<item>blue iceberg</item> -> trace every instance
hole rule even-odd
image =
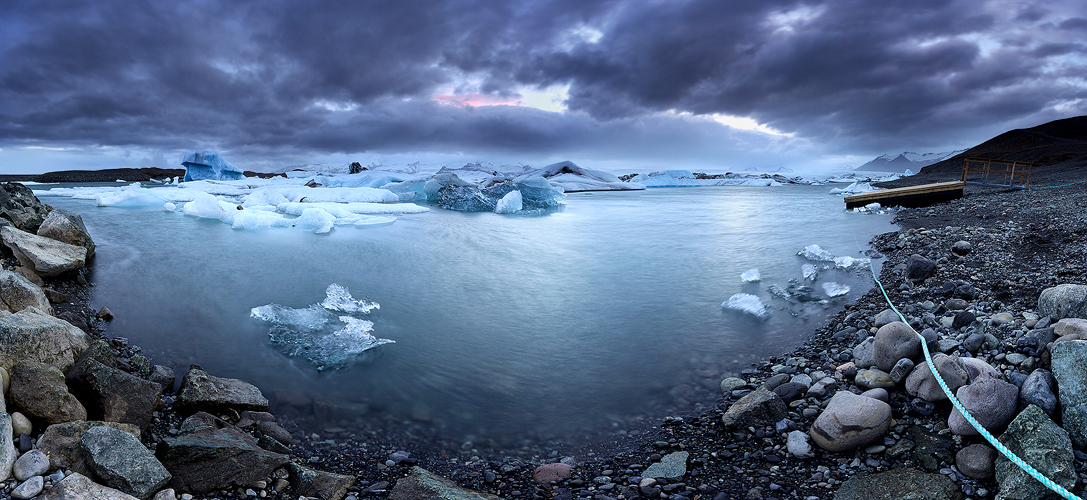
[[[555,207],[566,198],[562,188],[554,186],[541,176],[536,175],[519,177],[515,179],[504,179],[490,184],[484,183],[476,184],[464,181],[452,173],[439,173],[432,178],[427,189],[429,195],[440,207],[450,210],[469,212],[496,211],[500,200],[512,192],[520,190],[522,202],[522,210],[530,211]]]
[[[243,170],[224,160],[216,153],[209,151],[196,151],[185,154],[181,164],[187,169],[183,181],[210,180],[239,180],[244,177]]]

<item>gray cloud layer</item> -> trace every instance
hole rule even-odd
[[[533,154],[754,156],[812,143],[825,151],[868,151],[979,140],[1011,126],[1026,126],[1087,112],[1085,74],[1087,19],[1073,15],[1076,5],[1051,2],[1043,6],[1001,1],[923,0],[909,2],[756,0],[640,2],[569,0],[511,2],[408,0],[391,2],[285,1],[61,2],[4,2],[0,12],[0,146],[16,144],[100,145],[170,150],[212,146],[264,156],[375,151],[486,151]],[[543,88],[569,84],[568,113],[553,113],[511,106],[460,108],[435,103],[430,97],[451,86],[462,92],[514,97],[525,87]],[[670,112],[748,116],[792,136],[792,147],[760,134],[727,131],[707,120],[694,120]]]

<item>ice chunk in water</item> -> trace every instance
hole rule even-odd
[[[326,290],[326,297],[321,303],[298,309],[275,304],[256,307],[251,310],[252,317],[272,324],[269,334],[272,345],[288,356],[302,358],[319,370],[335,369],[347,366],[362,353],[377,346],[395,342],[388,339],[376,338],[373,334],[373,322],[357,317],[379,308],[379,304],[361,299],[354,299],[346,288],[337,284],[331,284]]]
[[[834,256],[816,244],[812,244],[805,247],[802,251],[798,252],[799,255],[809,260],[818,262],[827,261],[834,261]]]
[[[183,210],[186,215],[194,216],[204,218],[223,219],[227,214],[215,196],[207,193],[198,193],[192,201],[185,203]]]
[[[523,198],[521,193],[519,190],[515,190],[508,193],[497,202],[495,213],[506,214],[514,213],[521,210],[523,206]]]
[[[722,303],[723,308],[734,310],[748,314],[764,320],[771,315],[759,298],[755,295],[743,293],[737,293],[730,297],[726,302]]]
[[[841,256],[834,258],[835,266],[839,268],[848,268],[856,264],[867,264],[869,261],[869,259],[858,258],[854,258],[849,256]]]
[[[761,280],[760,274],[758,268],[754,268],[741,273],[741,280],[744,282],[757,282]]]
[[[311,230],[316,234],[328,233],[332,228],[337,218],[321,208],[310,208],[303,211],[299,217],[291,222],[296,226]]]
[[[802,272],[804,279],[815,282],[818,278],[818,271],[815,265],[809,264],[802,264]]]
[[[237,229],[264,229],[282,227],[289,227],[292,223],[280,214],[273,212],[251,209],[236,212],[233,217],[232,228]]]
[[[826,282],[822,284],[824,290],[829,297],[836,297],[841,296],[846,294],[850,291],[850,287],[845,285],[840,284],[835,282]]]

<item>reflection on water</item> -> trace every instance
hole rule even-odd
[[[326,235],[287,230],[245,231],[224,224],[151,209],[98,208],[86,201],[50,197],[49,203],[81,213],[98,246],[92,307],[108,306],[116,315],[108,333],[130,338],[156,361],[182,370],[197,362],[213,374],[250,380],[274,400],[295,402],[293,411],[306,412],[306,400],[322,400],[377,416],[422,419],[451,437],[471,435],[493,438],[562,436],[713,400],[720,380],[758,357],[781,353],[799,344],[828,314],[869,288],[865,266],[842,270],[821,262],[817,282],[803,281],[802,264],[814,264],[795,254],[812,243],[837,256],[857,256],[871,236],[890,229],[888,216],[846,213],[840,198],[827,195],[825,186],[664,189],[618,193],[574,193],[560,209],[534,217],[440,211],[400,216],[388,227],[338,228]],[[320,371],[304,356],[289,357],[273,345],[267,322],[249,316],[252,308],[272,304],[302,310],[320,301],[333,283],[381,305],[355,320],[373,322],[371,336],[396,342],[367,350],[342,368]],[[771,313],[765,321],[720,306],[737,292],[757,295]],[[774,298],[769,287],[789,288],[790,280],[811,287],[815,303]],[[822,282],[835,282],[852,289],[846,295],[828,300]],[[762,281],[744,284],[739,274],[758,267]]]

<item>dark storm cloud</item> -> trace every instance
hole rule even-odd
[[[911,2],[764,0],[637,2],[570,0],[512,2],[412,0],[383,2],[199,1],[153,2],[4,2],[0,12],[0,145],[51,143],[178,149],[210,147],[302,153],[386,151],[621,152],[662,154],[680,141],[688,151],[722,155],[731,147],[765,151],[774,138],[757,141],[686,114],[746,116],[805,141],[861,150],[944,143],[958,134],[969,136],[982,118],[989,128],[1059,117],[1055,102],[1083,112],[1083,45],[1077,39],[1087,20],[1062,14],[1066,4],[1008,6],[965,0],[927,0]],[[514,99],[522,89],[569,85],[566,114],[512,106],[461,108],[435,104],[433,95],[451,92]],[[1056,70],[1045,64],[1065,57]]]

